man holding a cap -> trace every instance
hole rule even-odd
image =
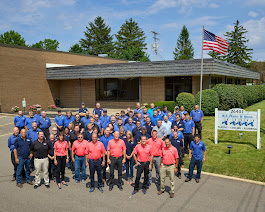
[[[85,108],[85,104],[83,101],[81,104],[81,108],[79,108],[79,114],[82,119],[86,114],[86,111],[88,111],[86,107]]]
[[[64,120],[65,118],[62,114],[61,110],[58,110],[58,115],[55,117],[54,122],[56,126],[59,131],[63,131],[64,127]]]

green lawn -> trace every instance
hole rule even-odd
[[[204,117],[203,125],[202,138],[206,145],[207,151],[206,161],[203,165],[203,171],[214,173],[221,174],[265,182],[265,115],[265,101],[263,101],[246,108],[246,110],[251,111],[257,111],[257,109],[261,109],[261,149],[259,150],[256,149],[257,141],[257,132],[245,132],[241,140],[239,135],[240,131],[228,131],[218,130],[218,143],[216,146],[214,143],[214,126],[215,124],[213,116],[208,116]],[[230,156],[228,153],[227,144],[232,144],[233,146]],[[189,164],[187,157],[185,159],[185,168],[188,168]]]

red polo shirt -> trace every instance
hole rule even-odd
[[[171,165],[176,163],[176,159],[180,158],[179,157],[177,149],[173,146],[172,147],[172,144],[170,148],[164,147],[163,146],[162,152],[162,156],[161,154],[162,159],[162,163],[165,165]]]
[[[68,148],[68,145],[66,141],[60,142],[61,141],[56,141],[54,145],[54,149],[56,149],[56,156],[66,156],[66,152]]]
[[[87,154],[88,143],[89,145],[88,141],[84,140],[81,142],[80,143],[77,139],[76,142],[75,140],[72,146],[72,151],[78,156],[85,156],[86,152]]]
[[[137,160],[140,162],[145,162],[150,161],[150,157],[152,154],[152,149],[151,145],[146,144],[146,146],[144,146],[141,144],[137,144],[135,148],[134,149],[134,154],[138,155],[137,156]]]
[[[121,157],[123,155],[123,151],[127,149],[126,148],[124,141],[121,139],[120,139],[117,141],[114,140],[116,139],[113,139],[109,141],[108,145],[107,150],[110,151],[110,156],[115,157]]]
[[[90,159],[97,160],[101,158],[103,153],[105,153],[105,151],[106,151],[104,146],[102,142],[98,141],[95,143],[94,144],[91,140],[91,142],[89,142],[87,152],[89,160]]]
[[[162,139],[158,138],[155,139],[151,138],[147,140],[146,143],[152,146],[152,150],[153,156],[161,156],[161,151],[164,146],[164,143]]]

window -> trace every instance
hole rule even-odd
[[[96,79],[96,100],[128,100],[130,101],[135,100],[139,101],[139,78],[107,78],[103,79]]]
[[[232,84],[233,83],[233,79],[231,78],[227,78],[227,84]]]
[[[222,78],[220,77],[212,77],[211,80],[211,88],[212,88],[217,84],[223,83],[222,82]]]

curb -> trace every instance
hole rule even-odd
[[[265,182],[256,181],[242,178],[235,177],[229,176],[218,174],[206,172],[202,171],[201,174],[207,175],[211,176],[218,177],[226,179],[234,180],[244,182],[255,184],[265,186]],[[188,172],[190,170],[186,168],[182,168],[180,169]]]

